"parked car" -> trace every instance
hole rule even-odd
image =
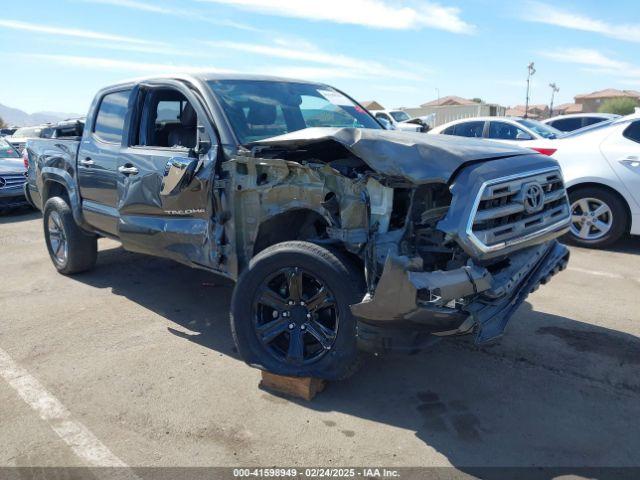
[[[16,131],[18,127],[7,127],[5,128],[0,128],[0,137],[5,137],[10,136]]]
[[[603,113],[585,113],[581,114],[573,114],[556,116],[542,121],[542,123],[553,127],[563,132],[571,132],[588,126],[621,117],[620,115]]]
[[[0,212],[28,204],[24,195],[24,190],[26,167],[22,157],[13,146],[8,143],[5,139],[0,138]]]
[[[489,139],[500,142],[528,147],[531,142],[543,139],[553,139],[561,137],[564,133],[552,127],[545,125],[536,120],[514,117],[475,117],[457,120],[441,125],[429,131],[428,134],[439,134]]]
[[[10,136],[4,138],[19,151],[22,151],[26,143],[27,139],[34,138],[49,138],[53,133],[52,125],[48,124],[46,125],[27,127],[20,127]]]
[[[393,126],[393,129],[397,130],[413,132],[423,132],[428,130],[428,125],[425,129],[425,123],[408,115],[407,113],[401,110],[371,110],[371,112],[377,119],[381,119]]]
[[[555,159],[521,148],[465,139],[384,130],[372,115],[343,93],[327,85],[268,77],[205,75],[149,78],[115,85],[99,91],[89,110],[82,140],[36,139],[26,141],[29,160],[28,194],[43,213],[45,241],[54,266],[61,274],[72,274],[95,267],[98,235],[118,239],[126,250],[169,258],[193,267],[209,270],[237,281],[231,304],[231,328],[239,353],[249,364],[281,374],[336,379],[350,375],[358,365],[358,349],[414,351],[437,337],[476,332],[476,341],[484,342],[502,334],[506,323],[530,292],[566,266],[570,251],[555,239],[569,230],[570,211],[559,167]],[[307,128],[306,118],[312,118],[316,128]]]
[[[48,138],[65,138],[82,137],[84,128],[85,120],[83,116],[82,118],[73,119],[69,119],[59,122],[54,126],[50,135]]]
[[[626,233],[640,235],[640,114],[634,114],[593,125],[574,132],[560,139],[551,141],[539,141],[534,145],[538,151],[545,151],[560,162],[568,190],[572,212],[572,224],[569,236],[572,242],[580,246],[598,248],[607,246],[613,243]]]

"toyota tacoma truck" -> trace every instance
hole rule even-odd
[[[92,102],[81,139],[36,139],[27,141],[28,171],[27,196],[43,211],[44,237],[54,267],[64,275],[90,270],[96,263],[98,237],[116,238],[126,250],[163,257],[236,280],[231,307],[231,330],[240,355],[248,364],[280,374],[335,379],[345,378],[356,370],[361,351],[415,351],[442,337],[474,333],[477,342],[485,342],[502,335],[505,325],[530,292],[566,266],[570,251],[556,240],[569,229],[570,213],[560,168],[554,159],[517,147],[478,140],[385,130],[370,113],[342,92],[327,85],[269,77],[209,75],[176,75],[121,83],[101,90]]]

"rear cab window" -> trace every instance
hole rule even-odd
[[[107,143],[118,144],[122,142],[125,121],[128,109],[128,105],[131,89],[106,94],[102,99],[95,119],[93,130],[93,134],[100,140]]]

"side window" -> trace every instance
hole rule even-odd
[[[606,119],[595,117],[584,117],[582,127],[588,126],[599,123],[604,121]]]
[[[126,90],[105,95],[101,101],[95,122],[93,132],[100,140],[110,143],[119,144],[122,140],[124,124],[131,90]]]
[[[389,121],[391,124],[392,122],[392,121],[389,117],[389,116],[384,113],[378,113],[374,116],[379,119],[383,119]]]
[[[484,121],[472,121],[458,124],[454,126],[454,135],[459,136],[481,138],[483,135]]]
[[[441,133],[447,135],[454,135],[455,125],[451,126],[450,126],[443,130]]]
[[[531,137],[528,133],[514,125],[504,122],[498,122],[492,121],[490,124],[488,138],[493,139],[516,140],[530,140]]]
[[[179,122],[180,116],[185,102],[181,100],[164,100],[158,102],[156,112],[157,110],[156,122]]]
[[[146,92],[142,109],[142,114],[139,120],[137,140],[132,143],[138,146],[187,149],[196,147],[197,141],[197,129],[198,121],[196,111],[183,94],[173,89],[155,89]]]
[[[578,117],[573,118],[565,118],[556,120],[553,122],[551,122],[551,126],[559,130],[566,132],[573,131],[582,127],[582,118]]]
[[[630,124],[623,132],[623,136],[630,140],[640,144],[640,121],[635,121]]]

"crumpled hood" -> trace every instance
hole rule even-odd
[[[533,154],[530,150],[518,147],[485,140],[445,135],[431,135],[425,133],[353,128],[309,128],[270,138],[249,144],[249,147],[264,146],[283,148],[301,148],[326,142],[335,142],[340,144],[379,173],[393,177],[402,178],[413,183],[448,182],[453,174],[465,163],[506,157]]]

